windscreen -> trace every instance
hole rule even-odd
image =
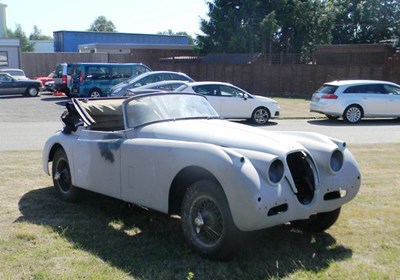
[[[218,114],[203,96],[191,94],[165,93],[167,94],[156,94],[135,96],[125,102],[125,107],[127,126],[132,128],[146,124],[160,121],[199,118],[219,118]]]

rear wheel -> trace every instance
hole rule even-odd
[[[35,86],[31,86],[27,88],[25,92],[25,95],[31,97],[35,97],[37,96],[39,92],[39,88]]]
[[[347,107],[345,111],[344,110],[343,118],[346,122],[351,123],[356,123],[360,121],[362,117],[363,113],[363,112],[360,106],[356,105],[349,105],[351,106]]]
[[[82,196],[82,190],[72,185],[71,174],[68,159],[64,150],[62,149],[58,149],[55,154],[53,159],[52,170],[53,183],[57,193],[61,200],[68,202],[76,202],[80,200]]]
[[[212,181],[206,180],[202,180],[195,183],[186,191],[182,205],[181,212],[181,218],[183,233],[186,241],[191,248],[204,257],[217,260],[223,260],[232,257],[235,250],[235,242],[237,242],[238,230],[235,226],[232,219],[229,207],[228,202],[222,189],[219,185]]]
[[[270,114],[267,108],[263,107],[257,107],[253,112],[252,116],[252,120],[257,124],[262,125],[267,123],[270,117]]]
[[[98,98],[102,97],[103,94],[101,90],[97,89],[92,89],[89,93],[89,97],[94,98]]]

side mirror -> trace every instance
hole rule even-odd
[[[243,96],[244,100],[247,100],[248,98],[248,94],[246,92]]]

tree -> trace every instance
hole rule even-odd
[[[219,52],[238,53],[243,52],[282,53],[300,53],[304,62],[310,61],[315,46],[321,44],[374,43],[392,38],[400,33],[400,1],[395,0],[249,0],[206,0],[209,10],[207,19],[201,19],[199,26],[204,35],[198,35],[196,39],[198,47],[202,53]]]
[[[21,40],[20,41],[21,51],[26,52],[32,52],[34,49],[34,44],[30,42],[29,41],[25,33],[24,33],[20,24],[17,24],[16,27],[15,31],[10,30],[12,29],[7,29],[7,34],[9,38],[13,38]]]
[[[51,36],[43,35],[41,30],[35,25],[34,24],[34,28],[33,33],[30,34],[29,39],[32,40],[52,40],[53,38]]]
[[[259,52],[268,53],[293,52],[298,53],[303,51],[308,52],[314,45],[314,41],[322,42],[324,36],[330,38],[328,36],[331,26],[329,17],[320,17],[324,8],[325,1],[321,0],[282,0],[278,1],[274,0],[265,1],[259,0],[235,1],[223,0],[207,1],[209,9],[209,20],[201,19],[200,28],[205,35],[201,35],[197,36],[198,47],[204,52]]]
[[[400,2],[396,0],[329,0],[330,9],[335,16],[334,25],[332,29],[332,43],[337,44],[342,44],[377,43],[382,40],[390,39],[394,36],[399,35],[400,29],[400,23],[398,19],[400,18]]]
[[[99,16],[99,17],[95,19],[95,20],[91,25],[91,27],[86,31],[101,32],[117,32],[116,28],[112,22],[112,21],[107,20],[105,16]]]
[[[172,36],[170,35],[186,36],[188,39],[188,43],[190,44],[194,44],[194,40],[193,37],[186,32],[181,31],[179,32],[174,32],[170,29],[166,30],[168,31],[157,32],[157,34],[162,35],[168,35]]]

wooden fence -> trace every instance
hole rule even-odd
[[[386,80],[400,83],[400,59],[378,64],[354,64],[336,65],[300,64],[270,64],[264,60],[250,64],[207,64],[200,61],[189,62],[177,62],[172,60],[168,62],[152,59],[147,61],[136,56],[128,55],[124,58],[119,55],[117,60],[127,62],[143,62],[155,70],[166,70],[184,72],[196,80],[225,81],[241,87],[250,92],[266,96],[295,96],[308,97],[325,82],[343,79],[367,79]],[[115,59],[112,54],[98,53],[23,53],[21,61],[23,68],[29,77],[46,75],[53,71],[57,63],[66,62],[109,62]]]

